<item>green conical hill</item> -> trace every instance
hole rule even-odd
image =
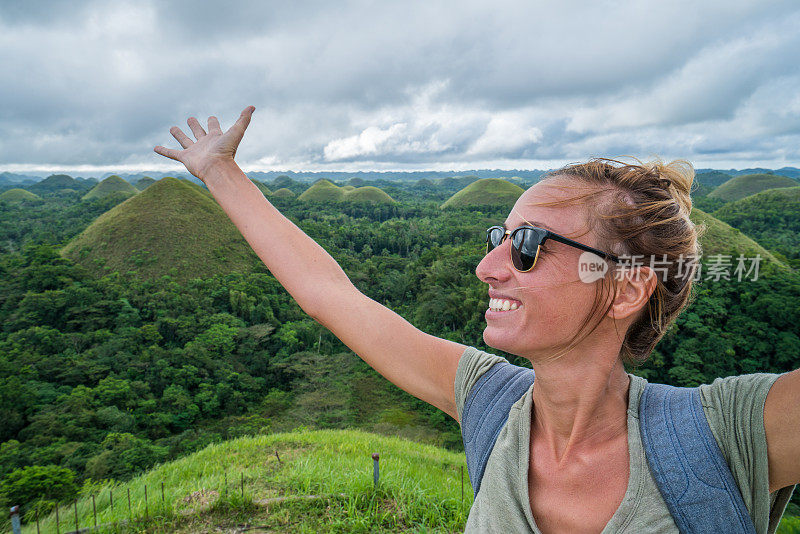
[[[107,482],[94,488],[95,500],[88,493],[73,504],[62,505],[59,511],[62,533],[74,528],[74,513],[80,526],[94,525],[96,512],[98,525],[120,524],[122,530],[133,516],[139,532],[240,532],[243,517],[260,532],[330,532],[333,524],[336,532],[463,532],[474,497],[467,474],[465,454],[404,439],[353,430],[296,430],[291,432],[264,434],[215,443],[182,458],[162,464],[126,482]],[[56,532],[54,513],[40,517],[40,532]],[[372,453],[379,453],[379,486],[374,488]],[[31,520],[24,528],[25,533],[36,532],[37,524]],[[115,502],[113,508],[108,497],[111,491]],[[127,495],[132,505],[128,510]]]
[[[345,192],[344,202],[362,203],[383,204],[392,204],[396,202],[389,195],[379,188],[372,186],[363,186]]]
[[[395,202],[391,197],[379,188],[372,186],[366,186],[350,189],[350,186],[339,187],[328,180],[324,179],[320,179],[297,198],[302,201],[323,202],[337,202],[370,203],[374,204]]]
[[[345,191],[352,191],[357,188],[356,187],[352,185],[345,185],[341,188]]]
[[[712,198],[717,198],[727,201],[735,201],[756,193],[769,189],[790,187],[794,187],[800,185],[797,181],[785,176],[772,174],[750,174],[739,176],[732,178],[712,191],[708,196]]]
[[[179,281],[238,271],[251,271],[260,261],[222,209],[196,185],[175,178],[167,177],[103,214],[62,249],[62,254],[81,264],[96,276],[115,271],[123,272],[136,271],[141,278],[158,278],[169,273]]]
[[[306,202],[310,201],[315,202],[341,202],[344,197],[344,191],[340,188],[328,180],[324,179],[320,179],[301,194],[298,198],[298,200]]]
[[[767,190],[724,205],[713,213],[715,217],[733,226],[771,250],[777,252],[790,259],[800,259],[800,186]]]
[[[735,257],[741,254],[748,258],[753,257],[758,253],[761,257],[763,262],[771,262],[785,267],[786,265],[758,243],[735,228],[707,213],[695,208],[691,213],[690,218],[697,225],[705,225],[705,230],[700,239],[702,250],[702,256],[706,259],[715,254],[731,255]]]
[[[139,190],[121,177],[117,175],[111,175],[91,189],[87,194],[82,197],[83,200],[88,200],[96,198],[104,198],[113,195],[127,195],[131,196],[139,193]]]
[[[291,198],[296,196],[294,192],[287,188],[280,188],[275,191],[272,194],[273,197]]]
[[[156,180],[149,176],[145,176],[136,182],[135,187],[141,191],[154,184]]]
[[[264,196],[268,196],[272,195],[272,193],[270,189],[262,182],[255,180],[251,180],[257,187],[262,193]]]
[[[180,178],[180,181],[189,185],[206,196],[214,200],[213,196],[209,190],[205,187],[191,180],[184,178]]]
[[[6,191],[0,194],[0,201],[12,202],[33,201],[42,199],[39,196],[26,190],[18,188],[14,188]]]
[[[524,189],[503,179],[491,178],[477,180],[456,193],[441,206],[443,208],[454,208],[472,206],[506,206],[510,209],[519,197],[524,191]]]
[[[730,180],[733,177],[729,174],[713,170],[695,174],[695,181],[702,185],[712,188],[717,187]]]
[[[46,192],[50,192],[66,188],[77,189],[81,189],[80,183],[70,176],[63,174],[55,174],[49,176],[41,181],[30,186],[31,191]]]

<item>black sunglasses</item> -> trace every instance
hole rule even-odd
[[[521,272],[528,272],[535,266],[541,247],[547,240],[551,239],[610,260],[620,263],[619,257],[582,244],[542,228],[530,226],[521,226],[513,230],[508,230],[503,226],[492,226],[487,231],[487,254],[500,245],[510,234],[511,240],[511,257],[514,267]]]

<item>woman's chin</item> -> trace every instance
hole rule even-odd
[[[492,331],[491,327],[486,327],[483,333],[483,339],[485,344],[489,347],[511,353],[509,341],[508,339],[504,339],[502,335],[496,335],[498,334]]]

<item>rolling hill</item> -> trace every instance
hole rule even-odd
[[[287,188],[283,187],[273,192],[271,196],[282,198],[292,198],[296,196],[294,192]]]
[[[127,524],[132,517],[140,528],[159,526],[161,531],[186,533],[193,532],[227,531],[242,524],[259,525],[259,532],[459,532],[463,530],[473,498],[463,454],[411,441],[353,430],[297,430],[292,432],[241,438],[211,445],[189,456],[161,465],[126,483],[109,483],[95,486],[77,501],[78,527],[93,526],[95,509],[99,525]],[[64,532],[75,529],[75,507],[68,505],[60,509],[60,529]],[[40,532],[56,532],[55,512],[40,521]],[[379,485],[374,487],[372,453],[379,453]],[[36,522],[28,522],[23,529],[24,533],[36,533]],[[146,487],[149,491],[149,500],[145,506]],[[110,506],[111,491],[116,505]],[[131,508],[126,504],[130,492]]]
[[[272,191],[263,183],[257,180],[251,180],[257,187],[262,193],[265,197],[268,196],[272,195]]]
[[[770,252],[758,243],[735,228],[707,213],[695,208],[691,213],[690,218],[696,225],[705,225],[705,230],[702,234],[700,240],[702,248],[702,256],[706,259],[717,254],[737,256],[741,254],[749,258],[759,254],[764,262],[774,263],[782,267],[787,268],[786,264],[777,258]]]
[[[732,177],[731,175],[720,171],[712,170],[699,172],[695,176],[695,182],[711,188],[715,188],[730,180]]]
[[[713,213],[714,216],[740,230],[766,247],[791,259],[800,259],[800,186],[767,190],[724,205]]]
[[[83,200],[89,200],[97,198],[105,198],[114,195],[123,195],[132,196],[138,194],[139,190],[121,177],[117,175],[111,175],[92,188],[89,192],[82,197]]]
[[[14,188],[6,191],[0,194],[0,201],[11,202],[16,202],[31,201],[42,200],[39,196],[26,190],[18,188]]]
[[[141,278],[156,278],[168,274],[181,281],[239,270],[250,271],[260,262],[253,251],[227,216],[206,191],[204,194],[202,188],[189,182],[167,177],[103,214],[62,249],[62,254],[87,268],[94,275],[99,276],[111,271],[136,271]]]
[[[756,193],[766,190],[777,188],[792,187],[800,185],[797,181],[785,176],[773,174],[747,174],[732,178],[718,187],[708,195],[711,198],[718,198],[727,201],[735,201]]]
[[[76,180],[69,175],[59,174],[54,174],[28,187],[27,189],[38,194],[57,191],[63,189],[87,190],[87,187],[83,183]]]
[[[141,191],[157,182],[154,178],[148,176],[144,176],[136,182],[135,187]]]
[[[391,197],[379,188],[372,186],[355,187],[351,186],[340,187],[325,179],[320,179],[299,196],[298,200],[306,202],[344,202],[377,204],[390,203],[396,202]]]
[[[298,200],[306,202],[339,202],[343,201],[345,191],[328,180],[322,178],[311,186],[298,197]]]
[[[522,187],[502,179],[494,178],[487,178],[485,179],[480,179],[471,183],[456,193],[445,202],[441,207],[442,209],[474,206],[506,206],[510,209],[524,191]]]
[[[370,186],[364,186],[345,191],[344,202],[378,204],[391,204],[395,202],[390,196],[378,187]]]

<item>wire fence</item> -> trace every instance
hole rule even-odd
[[[68,504],[60,504],[55,506],[53,511],[41,517],[38,508],[33,509],[33,515],[24,526],[32,533],[34,525],[36,534],[77,534],[166,518],[175,514],[178,508],[172,500],[168,501],[165,496],[169,487],[163,480],[160,484],[150,485],[144,484],[142,492],[132,498],[130,488],[113,488],[90,495],[89,499],[81,504],[82,509],[91,503],[91,514],[78,513],[79,499],[75,498]],[[243,500],[247,494],[246,480],[255,482],[255,478],[246,477],[243,470],[229,481],[228,471],[223,471],[223,485],[216,490],[201,489],[183,500],[190,504],[193,497],[202,500],[207,497],[229,497],[237,493]],[[105,504],[114,516],[120,510],[128,518],[110,522],[98,523],[98,508]],[[15,506],[10,509],[11,534],[21,534],[23,526],[19,506]],[[326,495],[294,495],[268,499],[261,501],[254,501],[255,504],[267,504],[295,498],[322,498]],[[374,452],[371,456],[373,463],[373,483],[375,488],[379,487],[380,481],[379,454]],[[462,506],[464,501],[464,465],[460,467]],[[190,507],[186,512],[191,513],[196,511]],[[282,461],[275,451],[278,462]]]

